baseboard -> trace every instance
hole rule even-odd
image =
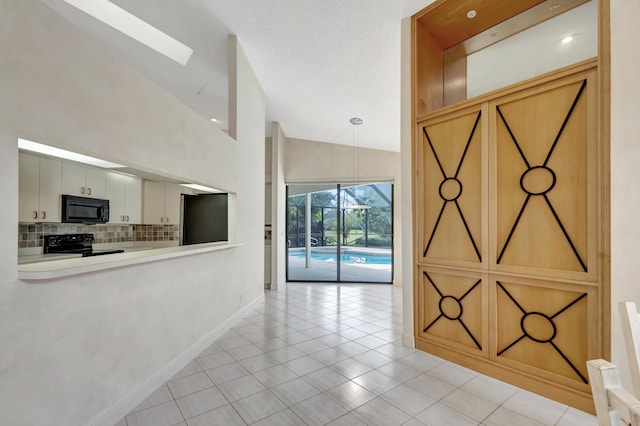
[[[193,359],[234,325],[244,314],[252,309],[258,304],[264,301],[264,292],[202,338],[188,349],[170,362],[153,375],[145,382],[126,396],[112,407],[99,415],[93,420],[89,424],[97,426],[112,426],[128,414],[158,388],[177,373]]]
[[[413,335],[411,334],[403,333],[402,336],[402,343],[403,345],[411,348],[415,348],[415,340]]]

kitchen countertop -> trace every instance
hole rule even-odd
[[[19,254],[18,259],[18,265],[22,265],[45,262],[57,261],[67,259],[81,259],[83,254],[77,253],[54,253],[44,254],[40,252],[33,254]],[[126,246],[111,246],[111,249],[122,249],[126,252],[131,252],[157,249],[159,247],[148,247]],[[97,248],[94,250],[106,250]],[[109,256],[112,254],[104,255],[105,256]]]
[[[198,254],[241,246],[242,242],[226,242],[220,242],[159,248],[125,247],[125,252],[99,256],[83,257],[79,254],[32,254],[19,256],[18,273],[18,279],[25,280],[44,280],[64,277],[84,273],[161,260]]]

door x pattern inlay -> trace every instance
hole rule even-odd
[[[520,320],[520,327],[523,334],[496,354],[500,356],[526,338],[536,343],[543,344],[550,344],[554,349],[586,385],[588,382],[584,375],[580,372],[563,351],[558,346],[554,341],[557,336],[557,325],[553,320],[565,312],[588,295],[584,293],[564,307],[552,315],[548,315],[543,313],[534,311],[528,312],[521,305],[507,290],[500,281],[496,281],[498,286],[523,314]],[[542,325],[542,327],[535,328],[531,325]]]
[[[440,289],[436,285],[430,276],[425,272],[423,272],[424,275],[438,294],[440,298],[438,306],[440,313],[432,322],[423,329],[425,333],[442,318],[451,321],[456,321],[460,324],[479,350],[483,350],[479,342],[469,329],[462,319],[462,316],[464,312],[462,301],[468,295],[481,283],[481,279],[478,279],[460,298],[450,295],[444,295]]]
[[[481,111],[479,111],[476,118],[455,172],[453,176],[448,176],[438,156],[425,126],[423,132],[436,162],[442,175],[443,179],[439,186],[439,196],[443,201],[443,203],[430,236],[423,252],[423,257],[426,257],[441,220],[446,207],[450,202],[454,204],[479,261],[482,262],[481,254],[472,234],[459,203],[458,200],[462,194],[463,190],[462,182],[458,178],[459,173],[481,117]]]
[[[520,145],[503,114],[499,106],[496,106],[497,111],[516,148],[527,168],[520,178],[520,187],[527,195],[501,250],[496,263],[500,263],[506,251],[516,229],[531,198],[537,196],[542,196],[581,266],[585,273],[587,270],[587,266],[578,251],[552,203],[547,195],[554,187],[556,183],[556,174],[552,169],[548,167],[548,163],[581,96],[586,86],[586,80],[583,80],[579,90],[554,140],[542,165],[532,166],[525,155]],[[541,188],[532,188],[528,186],[529,178],[535,173],[547,175],[548,184]]]

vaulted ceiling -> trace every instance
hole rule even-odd
[[[194,53],[184,67],[61,0],[40,0],[98,42],[111,50],[206,119],[216,118],[220,127],[226,130],[228,118],[227,34],[235,34],[243,47],[266,94],[267,106],[266,131],[270,132],[272,121],[279,121],[287,137],[348,145],[353,144],[351,117],[360,117],[365,121],[359,130],[359,146],[394,151],[400,151],[401,21],[431,4],[434,0],[163,0],[110,0],[115,4],[192,48]],[[512,15],[537,4],[544,9],[574,6],[586,0],[523,0],[505,8],[503,0],[457,0],[442,13],[440,5],[432,14],[441,34],[455,38],[466,32],[477,33],[485,28],[478,27]],[[568,24],[574,32],[588,32],[590,23],[564,23],[558,28],[535,36],[550,38],[545,43],[554,44],[555,31],[562,33]],[[466,16],[469,8],[478,9],[478,18],[470,22]],[[487,66],[487,73],[476,77],[482,80],[493,79],[492,66]],[[447,39],[442,42],[447,45],[461,41]],[[518,49],[527,51],[527,47],[518,44]]]
[[[271,121],[278,121],[288,137],[333,143],[352,144],[350,117],[357,116],[365,120],[360,129],[360,146],[398,151],[400,144],[400,21],[426,6],[431,0],[321,0],[112,0],[112,2],[194,49],[193,55],[185,66],[172,61],[61,0],[41,0],[98,42],[106,46],[205,118],[215,117],[224,130],[227,124],[227,34],[237,35],[265,92],[267,100],[267,130]]]

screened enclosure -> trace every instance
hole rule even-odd
[[[393,184],[389,182],[379,182],[355,185],[351,184],[321,184],[287,185],[287,281],[295,281],[366,282],[377,283],[391,283],[393,278]]]

